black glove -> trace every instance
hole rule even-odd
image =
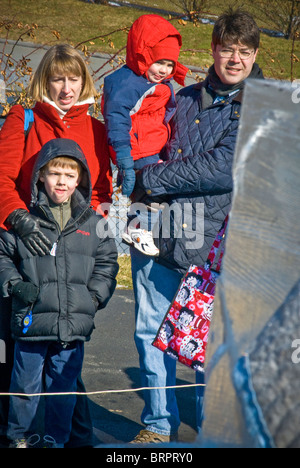
[[[51,249],[52,245],[48,238],[41,232],[40,228],[43,227],[53,230],[55,229],[54,225],[44,220],[38,218],[32,215],[23,209],[17,209],[7,218],[7,222],[11,225],[13,229],[19,236],[28,250],[29,250],[32,255],[38,255],[43,256],[49,254]]]
[[[19,282],[13,285],[12,286],[10,291],[12,296],[13,296],[19,299],[27,305],[31,305],[34,304],[39,294],[39,288],[34,285],[34,284],[27,282],[19,281]]]

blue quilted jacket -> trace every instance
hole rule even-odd
[[[145,191],[150,198],[160,199],[168,204],[163,212],[162,221],[157,241],[160,251],[160,256],[157,261],[169,268],[184,273],[190,264],[204,265],[216,236],[230,210],[233,188],[232,167],[240,117],[242,93],[228,98],[204,108],[205,87],[209,85],[207,81],[182,89],[177,96],[177,113],[171,122],[172,132],[171,139],[167,145],[164,163],[148,166],[138,174],[137,188]]]

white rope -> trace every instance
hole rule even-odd
[[[144,387],[131,389],[115,390],[111,390],[88,392],[71,392],[49,393],[35,393],[31,394],[23,393],[0,393],[0,397],[9,396],[22,397],[55,396],[69,396],[73,395],[80,396],[88,396],[109,394],[120,393],[131,393],[144,391],[151,390],[157,390],[178,389],[198,387],[205,387],[205,384],[188,384],[190,385],[185,385],[162,387]]]

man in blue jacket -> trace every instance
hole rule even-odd
[[[146,387],[176,386],[176,362],[151,345],[179,286],[182,276],[191,264],[204,265],[216,236],[231,208],[233,186],[232,169],[242,103],[243,89],[247,78],[263,78],[262,71],[255,62],[259,48],[260,32],[252,16],[241,10],[229,10],[218,19],[213,30],[212,45],[214,63],[205,82],[182,89],[177,96],[177,112],[171,123],[171,138],[165,150],[164,163],[148,166],[137,175],[136,195],[139,200],[143,197],[168,202],[157,241],[161,254],[155,260],[132,250],[132,268],[136,302],[136,328],[135,339],[140,358],[142,385]],[[147,390],[144,395],[145,403],[142,420],[146,427],[132,443],[161,443],[176,440],[180,422],[175,390]],[[203,386],[197,390],[197,424],[200,431],[203,417]],[[197,374],[197,383],[203,383],[202,374]]]

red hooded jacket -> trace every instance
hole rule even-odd
[[[76,105],[68,111],[62,120],[57,111],[51,104],[38,102],[33,109],[34,115],[34,122],[26,138],[24,134],[24,109],[19,105],[14,106],[8,115],[0,133],[0,224],[4,223],[8,216],[15,210],[21,208],[26,209],[30,203],[31,189],[30,184],[33,168],[38,154],[42,146],[51,139],[60,138],[72,139],[78,143],[86,157],[91,174],[93,191],[92,196],[92,204],[96,210],[100,203],[110,203],[112,192],[112,179],[109,152],[104,124],[87,114],[89,106],[88,104]]]
[[[176,110],[176,103],[174,91],[170,81],[173,77],[182,86],[188,69],[179,63],[178,59],[182,42],[181,35],[171,23],[158,15],[144,15],[135,21],[128,35],[126,65],[105,78],[104,87],[103,112],[107,129],[109,144],[118,155],[118,149],[129,148],[129,152],[135,161],[136,160],[160,153],[167,142],[169,137],[169,122]],[[175,61],[174,73],[160,84],[148,82],[147,72],[152,64],[163,59]]]
[[[132,26],[128,36],[126,62],[127,66],[138,75],[145,75],[153,63],[163,59],[168,60],[173,60],[175,63],[173,74],[168,79],[174,77],[175,81],[184,87],[184,82],[188,69],[178,62],[179,55],[182,44],[182,38],[180,34],[174,26],[170,22],[158,15],[152,14],[150,15],[144,15],[137,19]]]

